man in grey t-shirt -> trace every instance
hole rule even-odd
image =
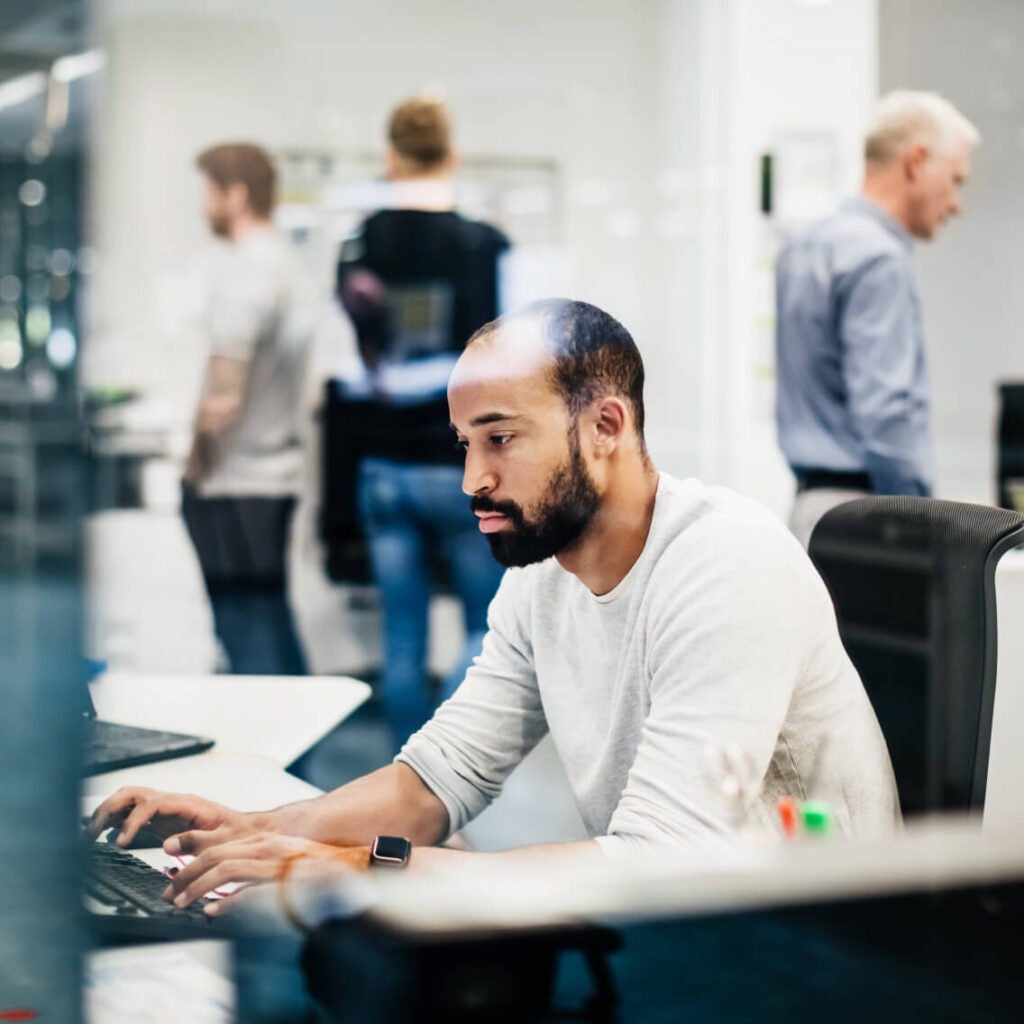
[[[228,879],[275,879],[297,855],[367,867],[375,839],[410,838],[412,869],[454,867],[481,855],[434,846],[488,805],[518,762],[550,731],[591,839],[485,855],[547,865],[661,849],[693,852],[741,833],[778,831],[778,798],[819,796],[832,802],[838,829],[846,835],[870,836],[894,826],[899,808],[886,747],[862,686],[842,647],[828,594],[798,543],[764,508],[727,491],[658,474],[644,445],[643,366],[632,337],[614,318],[587,303],[548,299],[482,327],[459,359],[449,384],[451,421],[465,454],[463,488],[495,555],[509,569],[490,610],[484,649],[451,699],[411,738],[393,764],[316,799],[261,814],[240,814],[207,801],[133,788],[117,792],[95,813],[92,829],[119,823],[126,843],[141,824],[176,834],[164,844],[167,852],[202,854],[176,876],[168,892],[185,904]]]
[[[211,279],[205,328],[209,351],[183,488],[183,515],[197,554],[212,608],[215,629],[234,674],[305,675],[306,667],[286,596],[286,549],[303,466],[298,417],[311,333],[311,310],[295,253],[271,223],[276,174],[267,152],[252,144],[224,144],[203,151],[197,162],[207,185],[204,212],[213,233],[229,243]]]

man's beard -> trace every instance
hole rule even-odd
[[[472,498],[471,507],[474,511],[496,512],[507,516],[512,524],[511,528],[486,535],[494,558],[505,567],[521,567],[542,561],[568,549],[580,539],[600,506],[600,497],[585,465],[575,433],[570,433],[570,456],[552,475],[546,487],[547,499],[540,505],[531,521],[527,521],[522,508],[513,501],[495,502],[484,495]]]

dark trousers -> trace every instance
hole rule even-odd
[[[289,529],[295,505],[294,498],[232,497],[202,498],[188,484],[183,487],[182,513],[198,558],[212,607],[215,631],[226,652],[233,674],[304,675],[308,671],[287,600],[285,562]]]

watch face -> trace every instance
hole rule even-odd
[[[404,865],[408,860],[411,849],[411,842],[406,838],[390,836],[377,836],[374,842],[372,850],[372,860],[379,862],[385,862],[396,865]]]

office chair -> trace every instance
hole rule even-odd
[[[994,578],[997,561],[1008,550],[1024,542],[1024,515],[993,507],[916,497],[875,497],[857,499],[830,510],[816,525],[808,549],[833,598],[843,642],[864,683],[889,748],[904,813],[982,808],[985,794],[996,675],[996,615]]]
[[[1001,507],[1024,512],[1024,383],[1003,382],[999,386],[998,442],[997,447],[997,486],[998,502]]]

